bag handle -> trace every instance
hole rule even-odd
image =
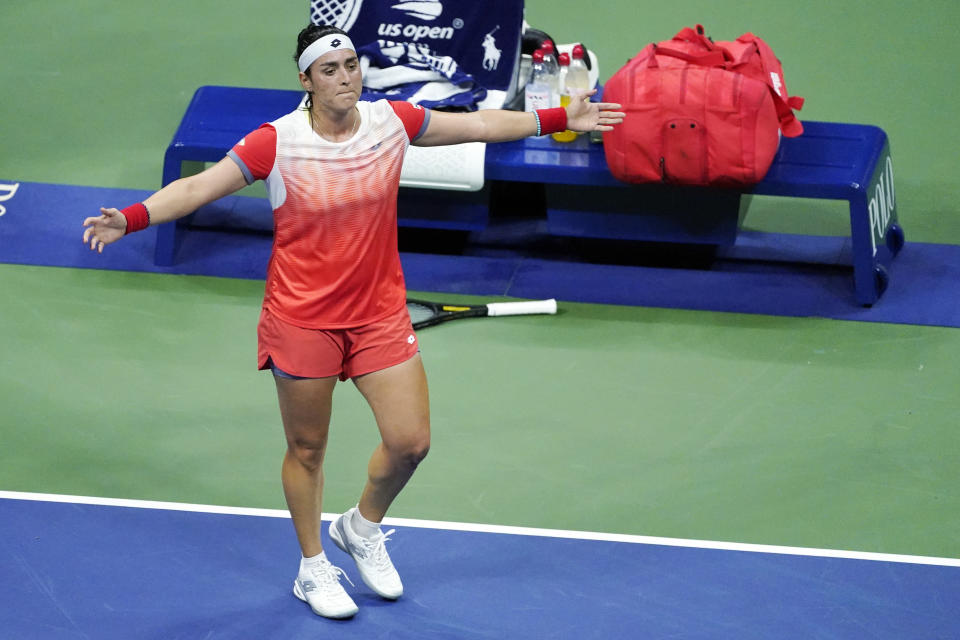
[[[673,40],[685,41],[694,44],[698,44],[709,50],[713,50],[717,47],[710,38],[705,35],[705,31],[702,25],[698,24],[693,28],[687,27],[683,29],[674,36]]]
[[[780,70],[780,64],[773,51],[766,42],[749,32],[738,37],[737,41],[754,45],[760,58],[765,81],[768,86],[775,105],[783,134],[788,137],[795,137],[801,135],[803,131],[802,123],[797,119],[793,111],[802,109],[805,100],[801,97],[786,95],[786,89]],[[777,77],[780,84],[780,89],[774,84],[773,75]]]
[[[655,56],[658,55],[663,55],[683,60],[695,65],[710,67],[723,67],[729,62],[727,58],[728,54],[725,50],[717,48],[712,50],[697,54],[693,54],[655,44],[653,46],[653,54],[649,57],[648,67],[658,67]]]

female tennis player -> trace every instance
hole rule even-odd
[[[381,532],[379,522],[429,450],[430,428],[427,381],[405,301],[406,292],[397,245],[396,207],[402,161],[408,145],[433,146],[475,141],[498,142],[562,131],[607,131],[624,118],[617,104],[589,102],[589,94],[565,107],[529,112],[486,110],[469,113],[434,112],[406,102],[360,101],[362,78],[356,50],[345,31],[329,26],[309,26],[299,34],[295,58],[306,99],[302,107],[248,134],[218,163],[201,173],[175,181],[141,202],[123,209],[101,208],[99,216],[85,218],[83,240],[96,252],[134,231],[175,220],[258,179],[265,181],[274,215],[275,232],[258,329],[258,368],[273,372],[287,444],[281,480],[303,556],[292,591],[322,617],[350,617],[359,610],[338,579],[345,573],[328,560],[321,545],[320,524],[324,461],[334,388],[338,380],[351,379],[372,409],[381,438],[368,463],[368,479],[356,506],[333,521],[328,532],[336,545],[352,557],[364,582],[384,599],[400,598],[404,589],[384,545],[393,531]]]

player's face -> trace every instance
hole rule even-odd
[[[362,91],[362,79],[359,61],[354,51],[346,50],[328,52],[315,61],[308,70],[308,75],[301,74],[301,80],[306,90],[313,91],[313,104],[336,111],[344,111],[352,109],[359,99]]]

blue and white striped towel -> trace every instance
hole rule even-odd
[[[487,89],[478,84],[473,76],[463,71],[452,57],[437,55],[425,43],[378,41],[359,47],[359,53],[364,81],[363,100],[375,100],[383,98],[394,100],[405,100],[430,108],[441,108],[474,111],[487,97]]]

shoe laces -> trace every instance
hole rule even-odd
[[[392,568],[392,563],[386,551],[385,544],[390,538],[389,536],[395,533],[395,529],[391,529],[386,532],[379,532],[369,539],[363,539],[364,544],[375,564],[378,570],[387,570]]]
[[[316,579],[319,588],[328,591],[335,586],[339,587],[339,579],[342,575],[351,586],[355,586],[346,573],[340,568],[325,560],[314,566],[308,568],[311,575]]]

